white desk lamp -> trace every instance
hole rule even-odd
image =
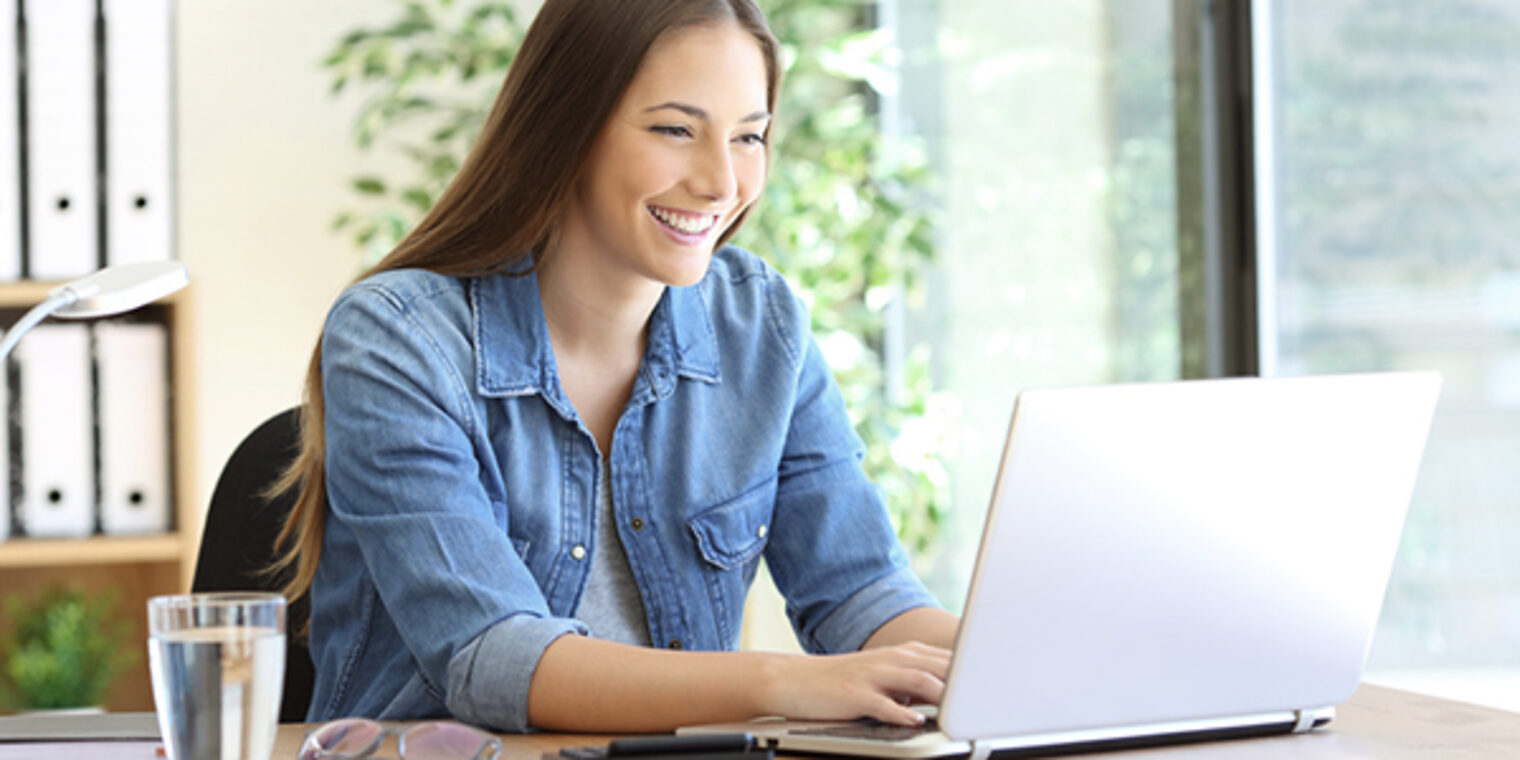
[[[88,276],[62,285],[50,291],[44,301],[31,309],[6,333],[0,344],[0,361],[8,356],[24,334],[49,316],[65,319],[87,319],[113,315],[134,310],[179,290],[188,284],[188,274],[184,264],[174,261],[155,261],[120,265],[106,268]]]

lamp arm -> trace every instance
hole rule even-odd
[[[56,311],[75,303],[79,297],[73,289],[59,288],[54,291],[43,301],[26,312],[10,330],[6,331],[0,343],[0,362],[7,358],[22,337],[35,326]]]

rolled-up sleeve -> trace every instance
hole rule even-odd
[[[341,524],[353,541],[383,605],[428,687],[457,718],[499,730],[520,731],[527,729],[527,694],[534,668],[547,645],[560,635],[587,632],[578,621],[552,616],[542,592],[509,538],[506,506],[489,498],[481,458],[488,444],[470,399],[469,370],[448,357],[469,356],[449,344],[467,338],[423,330],[409,303],[382,287],[353,288],[336,303],[323,334],[322,354],[329,519]]]
[[[522,675],[532,673],[544,651],[555,639],[567,634],[588,635],[585,626],[574,620],[549,618],[543,619],[519,615],[501,621],[487,629],[454,655],[449,666],[449,687],[447,703],[450,712],[458,719],[502,731],[528,732],[528,689],[531,679]]]
[[[848,597],[817,624],[811,636],[818,650],[839,652],[860,650],[873,633],[893,618],[911,609],[938,605],[937,601],[922,587],[915,576],[894,569]]]

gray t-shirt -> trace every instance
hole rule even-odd
[[[601,463],[597,505],[597,534],[587,586],[576,612],[576,617],[587,624],[593,637],[651,647],[647,620],[640,595],[616,527],[612,495],[610,466],[604,458]]]

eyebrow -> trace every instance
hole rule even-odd
[[[710,117],[707,111],[689,104],[673,101],[669,101],[645,109],[645,113],[666,109],[674,109],[695,118],[705,121],[710,121]],[[758,111],[741,118],[740,123],[747,123],[766,120],[770,118],[770,114],[766,111]]]

